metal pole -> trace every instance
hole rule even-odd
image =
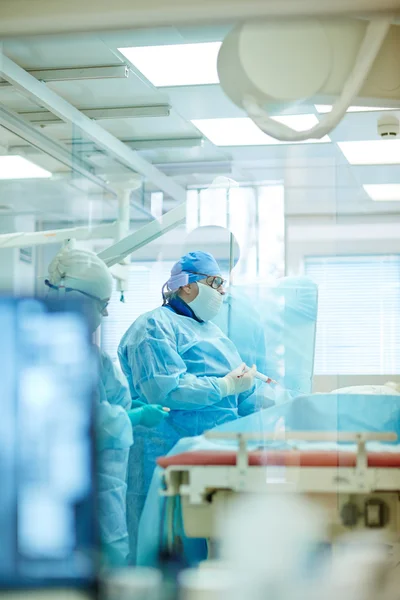
[[[109,267],[121,262],[125,257],[151,242],[157,239],[169,231],[186,222],[186,204],[182,203],[172,210],[163,215],[162,219],[152,221],[136,231],[130,234],[125,238],[99,253],[99,256]]]
[[[230,239],[229,262],[229,288],[231,289],[233,285],[233,277],[232,272],[234,265],[234,238],[233,234],[229,228],[230,233]],[[228,301],[228,317],[227,332],[229,338],[232,331],[232,309],[231,302]],[[230,213],[230,186],[227,190],[228,217]],[[230,223],[228,218],[228,227],[229,227]]]
[[[255,186],[254,190],[255,196],[255,212],[256,240],[256,269],[257,277],[260,277],[260,230],[259,207],[259,187]]]
[[[125,237],[129,234],[130,224],[130,203],[131,189],[125,189],[120,193],[118,201],[119,205],[117,227],[117,232],[115,238],[115,242],[119,241]]]

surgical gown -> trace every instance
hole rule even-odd
[[[235,346],[213,322],[199,322],[190,317],[178,314],[167,307],[160,307],[138,318],[122,338],[118,352],[122,370],[127,378],[134,406],[141,403],[160,404],[171,409],[169,417],[156,428],[149,431],[141,427],[135,428],[135,443],[131,450],[128,471],[128,486],[127,509],[130,544],[130,562],[135,563],[138,525],[158,456],[166,455],[182,437],[195,436],[215,427],[256,411],[256,406],[247,401],[253,390],[237,396],[221,397],[218,379],[240,365],[242,360]]]
[[[110,567],[122,566],[127,563],[129,548],[126,517],[127,467],[130,447],[133,441],[131,424],[127,412],[131,405],[129,392],[121,376],[113,364],[109,356],[99,350],[100,372],[100,379],[96,407],[97,460],[98,474],[98,498],[99,526],[103,559],[104,564]]]

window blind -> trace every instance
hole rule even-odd
[[[305,273],[318,285],[319,293],[315,367],[315,373],[323,375],[342,374],[400,374],[400,256],[394,255],[307,257],[305,261]]]

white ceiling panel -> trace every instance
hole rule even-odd
[[[241,118],[245,114],[225,96],[219,85],[155,88],[133,67],[128,79],[107,79],[53,82],[46,85],[77,108],[97,108],[135,106],[150,104],[171,104],[170,117],[118,119],[98,121],[101,126],[120,139],[156,140],[169,139],[174,140],[173,146],[151,148],[139,152],[145,159],[166,169],[182,185],[205,185],[223,171],[239,181],[285,180],[292,208],[302,214],[318,211],[368,212],[389,210],[384,203],[372,202],[362,189],[362,184],[400,183],[400,165],[391,166],[351,167],[336,143],[342,141],[361,141],[378,139],[377,122],[380,113],[349,113],[330,136],[333,143],[271,146],[217,147],[205,138],[202,146],[179,148],[175,145],[180,138],[201,137],[200,131],[189,122],[194,119]],[[26,69],[38,69],[110,65],[126,63],[118,51],[121,47],[221,41],[232,25],[226,24],[221,26],[142,29],[101,34],[34,38],[3,42],[3,49],[7,56]],[[51,181],[33,185],[0,185],[0,195],[10,197],[19,211],[28,204],[32,209],[76,219],[94,214],[99,218],[114,211],[108,200],[92,200],[95,189],[78,178],[67,181],[55,178]],[[0,87],[0,103],[15,111],[38,110],[37,105],[10,87]],[[91,160],[98,174],[109,177],[110,183],[128,171],[109,157],[95,153]],[[78,140],[85,139],[77,128],[69,124],[60,123],[39,128],[44,134],[58,140]],[[42,167],[65,176],[67,170],[50,156],[31,150],[28,157]],[[24,144],[17,136],[0,128],[0,146]],[[318,114],[313,105],[299,105],[286,110],[286,114]],[[392,203],[390,210],[397,210]],[[400,107],[396,114],[400,119]]]
[[[102,41],[100,37],[95,34],[93,35],[65,36],[60,37],[56,36],[25,38],[18,40],[3,41],[3,52],[10,58],[26,69],[38,69],[91,66],[114,64],[118,64],[118,60],[113,55],[108,46]]]
[[[17,91],[16,89],[11,87],[0,87],[0,104],[16,112],[23,111],[36,111],[41,110],[41,107],[36,103]]]
[[[341,122],[330,135],[331,139],[335,142],[344,141],[353,141],[357,140],[362,141],[380,139],[377,130],[377,122],[382,113],[376,112],[365,113],[364,111],[359,113],[347,113],[344,117]],[[393,114],[400,118],[400,107],[398,111],[391,111],[390,114]]]
[[[178,112],[184,117],[189,120],[211,118],[243,117],[246,114],[234,104],[226,96],[219,85],[205,85],[201,86],[186,86],[170,88],[163,88],[163,91],[168,94],[171,103]]]
[[[324,158],[331,159],[338,162],[345,162],[344,157],[341,157],[334,144],[312,144],[268,146],[231,147],[225,148],[225,150],[228,150],[234,160],[241,161],[245,161],[263,159],[267,159],[278,160],[284,167],[287,160],[297,160],[309,161],[314,159],[318,160]]]

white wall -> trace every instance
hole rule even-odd
[[[331,256],[353,254],[400,254],[400,215],[376,215],[339,216],[333,215],[328,216],[298,215],[286,216],[286,271],[288,275],[296,275],[303,272],[304,259],[308,256],[319,255]],[[394,379],[400,381],[400,377],[395,379],[392,375],[355,375],[314,376],[314,391],[326,392],[337,388],[363,384],[384,383]]]
[[[400,253],[400,215],[394,215],[324,216],[287,216],[286,221],[286,270],[288,275],[298,274],[303,271],[304,256],[322,255],[331,256],[343,254],[371,254]]]

